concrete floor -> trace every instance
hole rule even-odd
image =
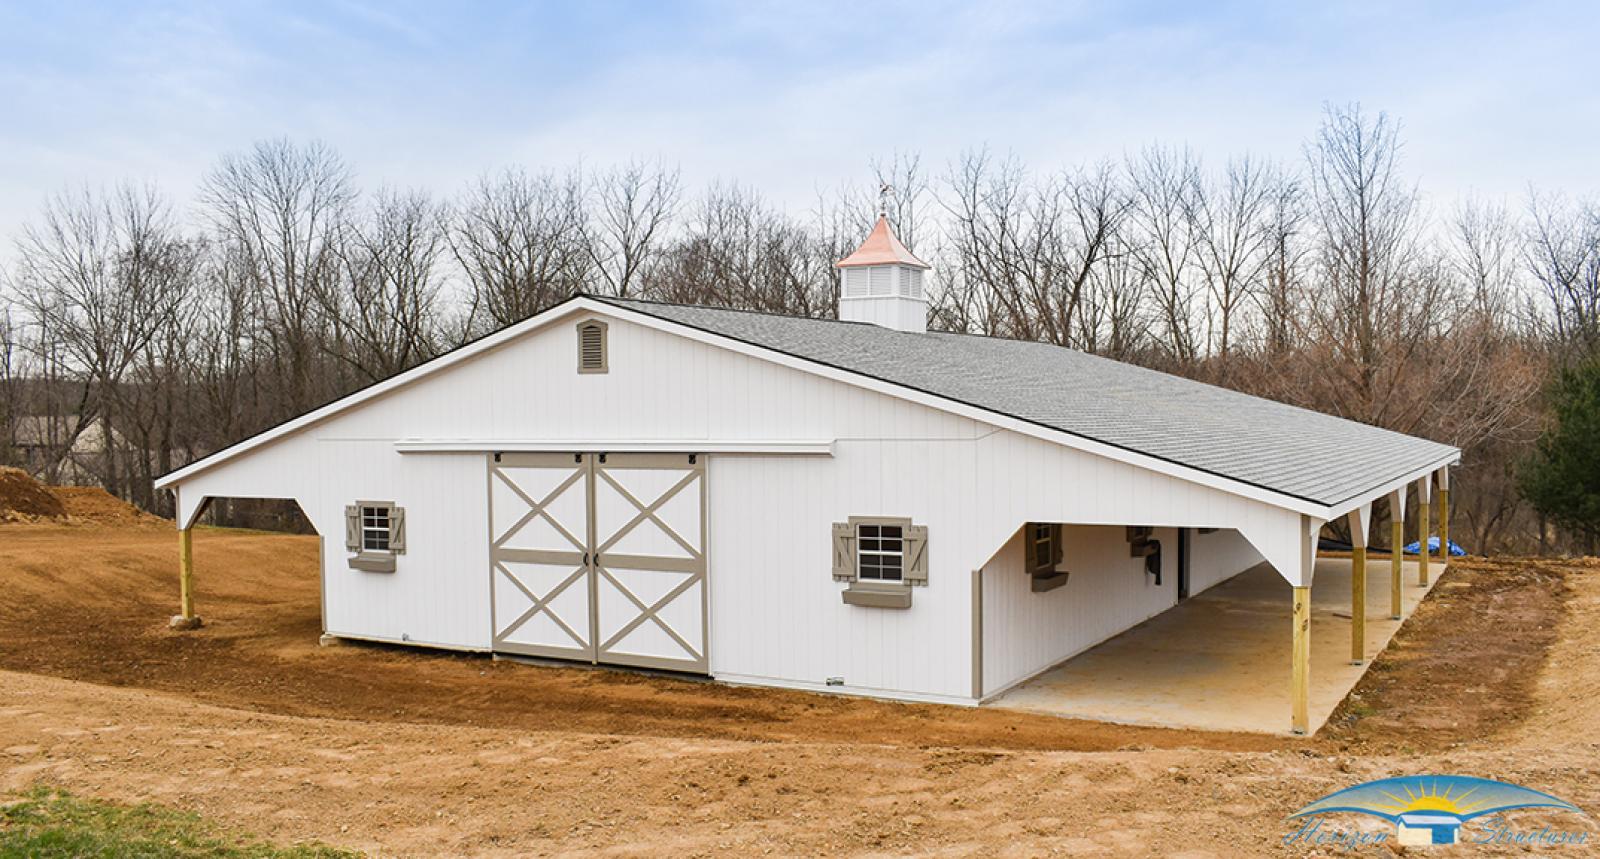
[[[1291,586],[1272,569],[1263,563],[1029,680],[986,705],[996,707],[1122,723],[1230,731],[1288,733],[1290,728]],[[1368,563],[1366,661],[1357,666],[1350,663],[1350,603],[1352,562],[1348,559],[1318,558],[1312,589],[1310,717],[1313,733],[1322,726],[1401,624],[1390,619],[1390,561],[1386,556]],[[1417,562],[1407,560],[1403,576],[1403,615],[1408,618],[1428,590],[1416,585]],[[1444,569],[1435,558],[1430,578],[1435,582]]]

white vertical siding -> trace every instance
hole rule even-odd
[[[1033,593],[1024,562],[1024,548],[1020,531],[1008,540],[1000,552],[983,567],[983,681],[985,695],[1002,690],[1176,605],[1177,529],[1157,528],[1152,535],[1162,546],[1162,583],[1145,572],[1145,558],[1131,556],[1124,526],[1064,526],[1062,530],[1064,545],[1062,568],[1071,572],[1067,584],[1045,593]]]
[[[1262,554],[1238,530],[1222,529],[1210,534],[1190,533],[1190,595],[1194,596],[1264,561]]]

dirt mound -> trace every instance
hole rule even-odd
[[[10,467],[0,467],[0,521],[19,518],[60,518],[67,514],[62,501],[25,471]]]
[[[100,523],[123,525],[145,524],[163,521],[159,518],[115,497],[99,487],[53,486],[47,489],[57,500],[69,517]]]

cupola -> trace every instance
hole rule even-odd
[[[842,321],[865,322],[900,331],[922,333],[926,331],[927,305],[925,294],[925,274],[932,267],[913,255],[895,236],[885,215],[881,214],[869,235],[856,251],[835,264],[840,273],[839,317]]]

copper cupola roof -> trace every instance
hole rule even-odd
[[[836,268],[894,264],[905,265],[928,270],[930,265],[914,256],[895,236],[885,216],[880,215],[869,236],[852,254],[836,263]]]

